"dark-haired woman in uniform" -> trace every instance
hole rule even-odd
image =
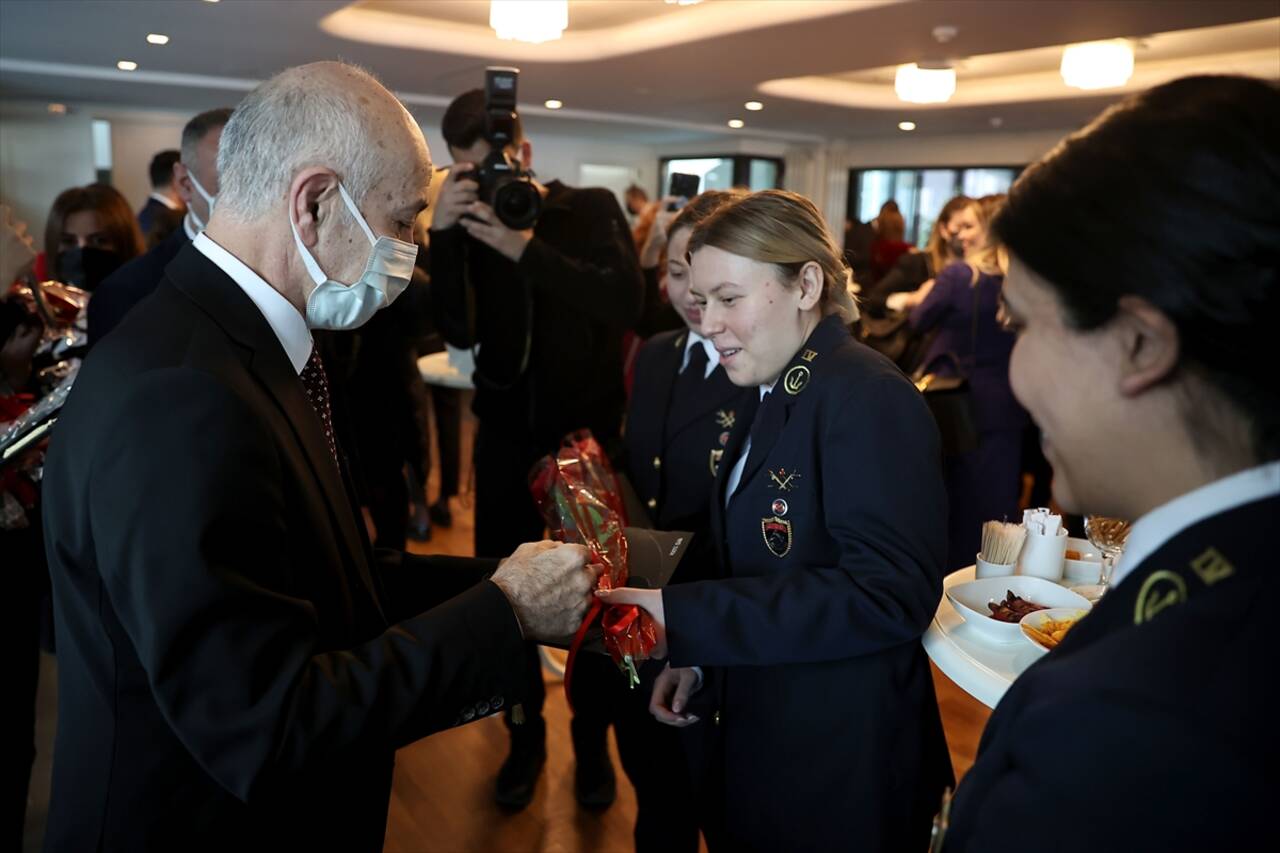
[[[714,344],[731,381],[753,391],[754,411],[739,412],[722,460],[712,507],[713,534],[720,553],[721,576],[653,591],[627,589],[607,595],[607,601],[640,603],[664,626],[670,664],[655,684],[650,709],[660,721],[686,728],[697,744],[695,780],[707,806],[703,828],[711,850],[922,850],[927,844],[931,818],[951,773],[927,660],[919,641],[940,600],[947,510],[936,427],[918,392],[891,362],[853,340],[847,326],[856,316],[841,255],[813,203],[790,192],[764,191],[726,204],[697,227],[690,242],[692,291],[702,310],[703,332]]]
[[[1056,501],[1066,510],[1135,520],[1108,592],[1057,648],[1033,666],[1006,693],[987,726],[976,762],[957,790],[945,853],[1029,850],[1261,850],[1275,834],[1280,744],[1275,701],[1276,604],[1280,597],[1276,524],[1280,517],[1280,395],[1273,340],[1280,323],[1280,94],[1272,83],[1237,77],[1191,77],[1157,87],[1113,107],[1022,175],[993,227],[1011,254],[1004,292],[1010,324],[1019,332],[1009,367],[1013,391],[1043,431]]]
[[[701,311],[690,296],[687,246],[695,224],[740,193],[712,190],[694,197],[678,213],[661,213],[653,228],[665,228],[667,247],[667,292],[672,306],[685,328],[654,334],[638,352],[626,425],[627,473],[655,529],[693,532],[691,548],[707,557],[685,559],[669,583],[681,583],[714,566],[715,548],[710,546],[710,504],[717,471],[745,393],[730,381],[711,341],[701,335]],[[699,819],[677,730],[657,723],[648,712],[648,690],[625,696],[614,723],[620,758],[635,788],[637,803],[635,839],[637,853],[698,851]],[[644,673],[661,672],[661,666],[645,668]]]

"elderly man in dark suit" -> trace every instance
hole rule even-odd
[[[143,255],[122,266],[101,283],[95,290],[88,309],[88,344],[92,346],[115,327],[134,306],[155,290],[163,276],[165,269],[183,247],[193,240],[209,220],[214,200],[218,192],[217,155],[221,133],[232,112],[231,108],[218,108],[201,113],[188,122],[182,133],[181,160],[172,165],[174,187],[187,207],[180,226]]]
[[[583,616],[594,579],[581,546],[524,543],[503,561],[412,557],[399,552],[372,552],[354,513],[343,456],[333,437],[326,375],[313,350],[312,328],[353,328],[400,293],[412,264],[411,223],[426,205],[431,166],[423,134],[404,107],[366,72],[337,62],[286,69],[248,95],[224,129],[219,155],[220,199],[207,231],[178,253],[157,290],[87,361],[52,442],[46,469],[46,526],[56,611],[60,708],[47,850],[382,850],[394,750],[428,734],[518,705],[524,677],[524,643],[568,636]]]

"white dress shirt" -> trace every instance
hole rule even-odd
[[[1257,466],[1223,478],[1184,494],[1148,512],[1133,524],[1123,552],[1113,571],[1112,585],[1117,585],[1136,567],[1181,531],[1207,518],[1254,501],[1280,495],[1280,461]]]
[[[184,216],[182,222],[182,227],[189,241],[194,241],[200,232],[196,230],[189,210]]]
[[[158,201],[171,211],[181,211],[182,207],[165,194],[158,192],[151,192],[149,198]]]
[[[202,232],[193,241],[192,245],[235,281],[257,307],[275,334],[296,372],[300,374],[308,361],[313,347],[312,337],[303,315],[284,297],[256,273]]]
[[[707,356],[707,363],[705,368],[704,379],[709,377],[719,364],[720,357],[719,353],[709,339],[705,338],[696,332],[689,330],[684,349],[684,353],[679,373],[683,373],[690,361],[690,352],[695,343],[703,346]]]
[[[726,509],[732,496],[739,486],[751,448],[751,438],[749,434],[740,454],[727,480],[724,500]],[[770,393],[776,382],[772,384],[763,384],[759,386],[760,399],[763,403],[765,396]]]

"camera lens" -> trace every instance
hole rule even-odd
[[[523,180],[510,180],[497,187],[494,194],[494,209],[500,220],[509,227],[515,229],[526,229],[534,224],[540,212],[541,204],[541,196],[530,182]]]

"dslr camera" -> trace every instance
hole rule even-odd
[[[518,69],[507,67],[488,67],[485,73],[485,122],[483,135],[492,150],[471,175],[478,184],[478,198],[492,207],[501,222],[513,230],[523,230],[534,226],[541,211],[543,197],[532,182],[530,173],[522,169],[519,163],[510,157],[507,150],[515,136]]]

